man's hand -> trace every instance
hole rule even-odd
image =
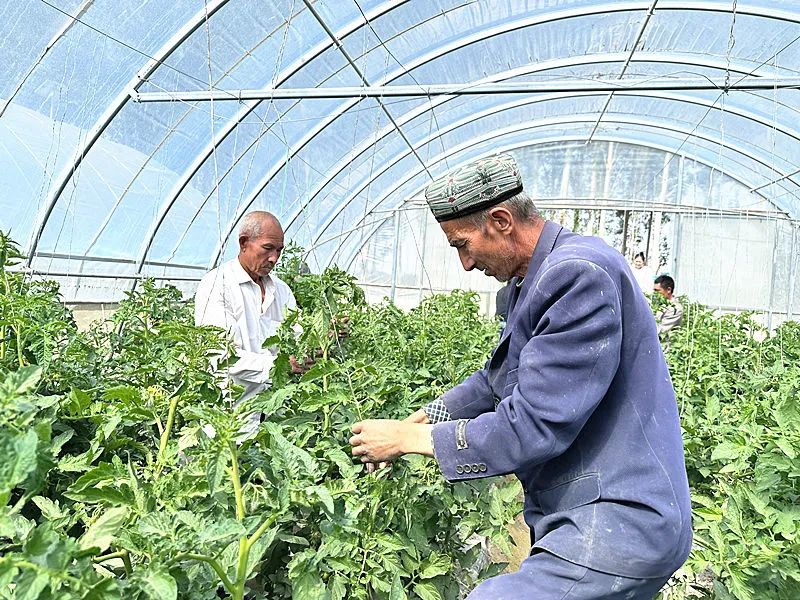
[[[433,450],[430,425],[393,420],[366,420],[357,423],[352,426],[353,435],[349,441],[352,447],[352,454],[365,463],[379,463],[393,460],[405,454],[415,453],[433,457]]]
[[[423,409],[419,409],[407,417],[405,418],[403,422],[411,423],[426,424],[430,423],[427,413]]]
[[[291,371],[294,374],[302,374],[309,370],[314,363],[314,359],[307,357],[304,359],[302,363],[296,359],[294,355],[290,355],[289,359]]]
[[[329,339],[330,338],[336,337],[337,341],[341,341],[349,335],[350,331],[350,317],[346,315],[338,317],[335,316],[330,319],[330,328],[328,332]]]

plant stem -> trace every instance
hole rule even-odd
[[[243,496],[240,478],[238,460],[238,453],[236,447],[235,442],[229,440],[228,444],[232,459],[231,474],[231,478],[234,489],[236,508],[236,516],[238,521],[243,521],[245,517],[245,512]]]
[[[168,563],[171,565],[186,559],[190,559],[206,563],[213,569],[220,579],[223,585],[229,593],[234,594],[234,586],[217,560],[209,556],[193,553],[185,553],[177,556]]]
[[[274,513],[264,521],[248,540],[248,546],[252,547],[256,542],[263,534],[270,527],[274,524],[278,517],[280,513]]]
[[[124,550],[122,557],[123,563],[127,576],[130,577],[133,571],[130,556],[127,550]]]
[[[232,595],[233,600],[243,600],[247,573],[247,568],[250,548],[246,536],[240,537],[239,554],[235,586]]]
[[[93,562],[97,564],[115,559],[122,559],[125,570],[129,577],[132,573],[132,566],[128,550],[123,549],[103,556],[93,558]]]
[[[162,469],[168,442],[174,422],[177,405],[179,400],[179,396],[174,396],[170,402],[166,427],[161,436],[159,451],[157,461],[158,468],[157,469],[157,473]]]

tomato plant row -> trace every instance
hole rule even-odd
[[[286,352],[278,359],[272,388],[243,405],[231,406],[237,390],[227,389],[219,372],[209,370],[209,357],[226,345],[221,331],[193,326],[191,308],[174,288],[158,288],[148,281],[124,300],[112,319],[79,333],[53,282],[34,282],[6,269],[21,258],[14,244],[3,237],[0,334],[0,597],[20,599],[72,598],[185,599],[259,597],[308,599],[455,598],[484,574],[473,569],[480,548],[467,543],[477,533],[507,547],[510,539],[505,529],[520,507],[515,486],[500,479],[453,486],[445,483],[431,461],[402,459],[390,470],[367,476],[349,455],[349,425],[363,416],[404,417],[482,364],[497,335],[496,323],[478,318],[476,299],[464,293],[433,297],[408,314],[387,303],[369,307],[351,277],[334,268],[317,275],[296,275],[291,254],[285,262],[285,271],[303,310],[289,319],[280,334]],[[238,431],[244,414],[257,409],[271,416],[256,436],[241,443]],[[315,354],[323,349],[314,367],[301,377],[290,375],[287,356]],[[331,318],[349,317],[347,336],[329,335]],[[300,338],[291,333],[295,322],[304,328]]]

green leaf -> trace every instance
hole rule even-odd
[[[419,578],[422,579],[430,579],[440,575],[448,574],[452,567],[452,563],[449,557],[441,554],[433,553],[422,563]]]
[[[58,502],[42,496],[34,496],[31,500],[40,510],[44,518],[51,521],[60,519],[69,515],[59,507]]]
[[[82,390],[74,388],[70,392],[65,407],[68,413],[73,416],[81,415],[91,405],[92,399],[87,393]]]
[[[306,489],[306,493],[310,495],[316,495],[319,499],[328,516],[333,516],[335,512],[334,501],[329,490],[323,486],[310,486]]]
[[[52,571],[60,571],[65,568],[71,559],[71,554],[69,548],[70,544],[74,546],[74,542],[64,539],[52,529],[49,523],[35,528],[25,542],[23,549],[29,561]]]
[[[431,582],[421,582],[414,585],[413,590],[420,598],[422,600],[443,600],[437,588]]]
[[[152,600],[177,600],[177,584],[174,578],[167,572],[163,570],[156,570],[154,569],[147,572],[142,579],[144,591],[147,593],[147,597]]]
[[[0,431],[0,455],[2,459],[0,463],[0,497],[14,489],[18,484],[22,483],[37,466],[37,459],[38,437],[35,431],[29,429],[26,433],[15,434],[9,430]]]
[[[389,600],[407,600],[407,595],[403,586],[402,581],[399,575],[395,574],[392,582],[392,586],[389,595]]]
[[[101,551],[105,551],[112,543],[117,532],[127,520],[129,509],[123,506],[108,509],[97,519],[92,523],[84,534],[79,540],[79,546],[83,549],[94,547],[98,547]]]
[[[717,446],[712,453],[711,460],[720,461],[726,461],[738,458],[741,454],[742,449],[740,445],[733,442],[729,442],[725,441]]]
[[[26,570],[22,574],[17,580],[15,593],[12,597],[16,600],[40,600],[42,593],[48,586],[50,582],[50,577],[46,574],[38,571]]]
[[[345,579],[338,575],[334,575],[331,579],[331,583],[329,585],[329,589],[331,600],[344,600],[346,596],[347,590],[344,580]]]
[[[220,451],[212,458],[207,462],[206,469],[206,476],[210,495],[213,495],[220,487],[227,467],[229,454],[226,452]]]
[[[0,387],[0,391],[6,399],[11,399],[15,396],[21,396],[35,389],[41,379],[42,373],[42,368],[37,365],[32,365],[19,368],[17,371],[9,373]]]
[[[410,542],[403,541],[397,535],[386,533],[376,535],[376,541],[383,547],[381,551],[395,552],[396,551],[406,550],[410,547]]]
[[[309,568],[303,571],[299,578],[292,581],[292,600],[320,600],[329,599],[330,595],[327,591],[317,571]]]
[[[783,438],[777,438],[775,441],[776,445],[791,459],[795,459],[797,455],[796,451],[788,440]]]

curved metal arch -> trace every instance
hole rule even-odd
[[[43,51],[38,57],[9,95],[4,104],[0,108],[0,119],[13,101],[35,69],[39,66],[50,51],[71,29],[93,4],[95,0],[83,0],[81,4],[76,11],[76,15],[68,14],[67,18],[56,33],[50,40]],[[59,12],[65,12],[60,10]]]
[[[501,111],[514,109],[518,107],[574,96],[570,94],[560,93],[541,98],[517,100],[493,107],[461,119],[416,142],[418,147],[428,144],[440,137],[478,119]],[[323,223],[318,226],[317,234],[311,243],[316,243],[323,232],[327,230],[336,219],[374,180],[382,175],[402,160],[408,156],[407,152],[402,152],[386,163],[367,181],[363,183],[341,202],[338,208]],[[632,92],[620,95],[631,95],[639,97],[679,101],[715,108],[715,104],[711,101],[693,97],[683,97],[679,94],[644,92]],[[744,111],[737,111],[737,115],[766,125],[766,123],[756,116]],[[719,144],[721,140],[713,137],[694,134],[690,137],[702,139],[711,143]],[[648,123],[638,118],[629,117],[625,122],[632,123],[640,123],[646,126],[652,126]],[[742,154],[748,158],[771,168],[765,161],[753,155]],[[790,135],[795,139],[800,140],[800,131]],[[584,118],[576,117],[571,122],[585,122]],[[736,146],[727,145],[726,147],[734,151],[739,152]],[[603,96],[603,93],[584,94],[590,96]],[[659,119],[659,121],[672,122],[666,119]],[[559,120],[555,123],[568,122]],[[547,120],[557,119],[555,116]]]
[[[128,86],[120,93],[104,112],[92,128],[82,147],[73,160],[72,164],[65,167],[56,179],[57,185],[37,218],[38,224],[32,233],[26,265],[30,267],[43,232],[56,203],[78,169],[89,151],[112,121],[127,103],[130,98],[131,89],[136,90],[158,67],[182,43],[208,18],[212,16],[230,0],[209,0],[206,6],[195,14],[178,32],[155,53],[153,58],[146,63],[129,82]]]
[[[750,120],[766,127],[773,128],[774,123],[763,119],[754,113],[737,108],[716,106],[716,103],[694,96],[687,96],[672,92],[641,92],[633,90],[616,93],[621,96],[634,96],[672,100],[713,108]],[[386,126],[377,137],[366,142],[352,152],[333,168],[326,179],[316,185],[314,189],[293,214],[284,227],[288,230],[321,190],[353,161],[375,143],[391,134],[394,129]],[[426,144],[443,134],[472,121],[487,115],[519,106],[568,97],[572,97],[576,94],[566,93],[558,93],[517,100],[496,106],[472,115],[437,131],[434,135],[426,136],[418,145]],[[405,123],[446,102],[451,98],[437,99],[434,104],[416,108],[397,121],[400,123]],[[793,130],[786,128],[780,128],[781,133],[800,141],[800,130]],[[605,95],[604,92],[580,94],[586,96]],[[345,203],[340,207],[339,212],[347,207]],[[363,186],[359,188],[360,192],[368,186]],[[381,170],[373,179],[385,171]],[[706,64],[698,66],[712,66]]]
[[[177,200],[177,196],[184,190],[190,181],[212,153],[214,149],[225,140],[225,139],[235,128],[261,101],[254,101],[253,105],[241,111],[235,116],[225,128],[218,138],[214,140],[201,152],[188,170],[184,172],[184,176],[177,182],[168,195],[168,199],[163,206],[158,215],[155,226],[149,231],[137,262],[137,272],[141,271],[142,266],[151,247],[155,237],[167,214],[171,209]],[[379,17],[407,1],[391,3],[382,4],[373,11],[368,14],[366,21]],[[731,12],[719,3],[702,2],[697,4],[704,10],[715,10],[725,12]],[[348,35],[364,25],[365,21],[361,20],[351,31],[348,27],[335,33],[339,39]],[[623,10],[636,10],[636,8],[629,8],[625,9],[618,6],[612,11],[606,9],[594,12],[582,12],[578,16],[586,16],[589,14],[601,14],[606,12],[615,12]],[[232,232],[241,216],[237,214],[234,218],[233,227],[228,231],[224,237],[227,238]],[[248,197],[246,204],[249,207],[257,196],[263,189],[262,187],[254,196]],[[303,61],[307,61],[320,53],[312,52],[306,54]],[[231,167],[235,166],[244,155],[249,148],[246,148],[234,162]],[[776,11],[767,11],[775,14],[773,18],[781,18]],[[279,78],[278,82],[276,86],[283,82],[287,78]],[[647,10],[650,6],[645,2],[642,6]],[[216,263],[219,257],[218,252],[212,264]],[[204,200],[203,204],[207,201],[211,194],[208,194]],[[716,8],[709,8],[713,4],[719,5]],[[338,116],[351,107],[347,106]],[[629,53],[618,53],[626,57]],[[745,73],[748,71],[742,70],[735,72]],[[681,10],[678,6],[671,10]],[[559,20],[564,17],[559,17],[553,20]],[[638,58],[633,62],[641,62]],[[560,11],[571,13],[575,11]],[[576,15],[570,14],[569,18]],[[330,43],[325,45],[330,48]],[[224,240],[219,243],[224,244]],[[261,138],[260,134],[257,139]],[[549,19],[545,21],[549,23]],[[307,54],[311,54],[310,58]],[[332,123],[334,119],[330,121]]]
[[[437,48],[407,63],[402,70],[396,70],[382,79],[378,85],[384,85],[418,67],[469,45],[500,35],[529,27],[572,18],[620,12],[631,12],[649,9],[650,3],[645,2],[617,2],[612,5],[575,8],[524,17],[498,25],[462,38]],[[314,136],[308,139],[304,136],[304,142],[296,151],[288,153],[282,165],[274,164],[234,216],[214,252],[214,257],[209,266],[215,265],[219,260],[225,241],[231,234],[243,216],[276,173],[287,163],[290,158],[305,146]],[[684,2],[675,2],[663,7],[660,4],[658,10],[687,11],[732,12],[732,7],[719,2],[697,1],[688,0]],[[736,13],[796,23],[800,24],[800,15],[784,11],[759,7],[741,9]],[[357,99],[343,104],[331,116],[328,120],[319,125],[317,134],[361,100]]]
[[[683,152],[679,155],[675,153],[675,149],[658,143],[646,143],[640,140],[632,140],[623,136],[609,135],[595,135],[594,140],[601,141],[622,143],[655,149],[676,156],[684,155],[711,168],[716,168],[712,164],[689,152]],[[520,148],[524,148],[556,142],[585,142],[585,136],[555,136],[550,138],[543,138],[533,143],[528,141],[511,144],[501,145],[487,152],[479,154],[476,158],[490,155],[496,152],[509,152]],[[365,237],[365,244],[393,215],[389,214],[368,225],[372,226]],[[363,245],[355,247],[343,263],[345,270],[349,271]],[[744,181],[735,177],[731,177],[744,186]],[[347,232],[347,237],[355,233],[356,228]],[[329,266],[333,260],[332,256],[325,266]],[[323,242],[326,243],[336,238],[332,238]],[[466,164],[466,160],[458,164]],[[403,183],[407,182],[411,178],[407,178]],[[767,199],[760,195],[763,199]]]
[[[119,95],[96,123],[82,148],[71,165],[64,170],[58,180],[58,186],[40,213],[39,223],[32,235],[28,262],[32,259],[42,233],[58,199],[78,169],[83,159],[106,128],[127,102],[130,96],[128,91]],[[156,55],[156,59],[143,68],[132,81],[133,89],[137,89],[141,82],[153,72],[157,66],[207,18],[214,14],[228,0],[212,0],[206,8],[195,15],[194,20],[187,23]],[[620,2],[612,6],[594,7],[590,10],[571,9],[559,12],[559,19],[615,12],[638,11],[648,8],[647,2]],[[660,7],[659,10],[701,10],[717,12],[731,12],[732,8],[720,2],[694,2],[688,1]],[[754,8],[743,7],[736,12],[753,16],[778,19],[789,22],[800,22],[800,18],[786,11],[758,7]],[[497,26],[490,29],[486,37],[490,37],[525,27],[531,25],[517,21],[514,28],[509,29],[504,26]],[[227,238],[241,217],[240,213],[235,218],[230,229],[226,234]],[[458,47],[479,41],[467,39],[466,43],[458,43]],[[453,50],[451,49],[437,54],[440,56]]]
[[[263,101],[243,101],[243,107],[228,122],[220,132],[201,151],[168,193],[153,225],[147,233],[144,242],[140,248],[136,269],[140,273],[157,234],[167,215],[192,179],[217,149],[246,117],[252,113]],[[366,12],[366,17],[357,18],[335,32],[337,38],[341,39],[350,35],[366,25],[371,20],[379,17],[410,1],[411,0],[389,0]],[[278,87],[299,71],[312,60],[335,45],[333,41],[327,37],[295,60],[276,77],[274,85]],[[272,130],[268,128],[255,139],[240,155],[233,164],[237,164],[251,146]],[[205,203],[212,194],[203,199]]]
[[[566,117],[527,122],[473,138],[437,156],[428,162],[431,167],[445,158],[479,143],[491,140],[504,135],[517,133],[536,128],[560,124],[583,123],[591,123],[596,115],[590,113],[579,118]],[[420,173],[413,168],[404,178],[400,180],[373,202],[359,222],[363,222],[364,218],[370,214],[398,189]],[[657,122],[645,123],[640,119],[627,119],[613,118],[606,123],[620,123],[650,127],[655,129],[671,131],[684,135],[691,132],[687,128],[667,127]],[[652,143],[646,144],[640,140],[632,141],[623,135],[611,135],[604,133],[599,139],[607,141],[621,141],[654,148],[677,155],[674,147]],[[585,136],[575,135],[555,136],[537,141],[534,145],[528,142],[503,146],[505,148],[515,148],[538,145],[554,141],[585,141]],[[757,157],[749,156],[748,151],[740,151],[728,143],[726,147],[768,168],[772,167]],[[712,168],[718,169],[718,166],[712,164],[691,152],[681,152]],[[746,187],[751,187],[748,181],[736,174],[727,173],[725,174]],[[318,244],[324,229],[320,229],[312,240],[312,247]],[[717,139],[695,135],[694,137],[713,143],[718,143]],[[484,154],[490,154],[503,149],[499,147]],[[761,194],[756,194],[766,200],[773,202]]]

